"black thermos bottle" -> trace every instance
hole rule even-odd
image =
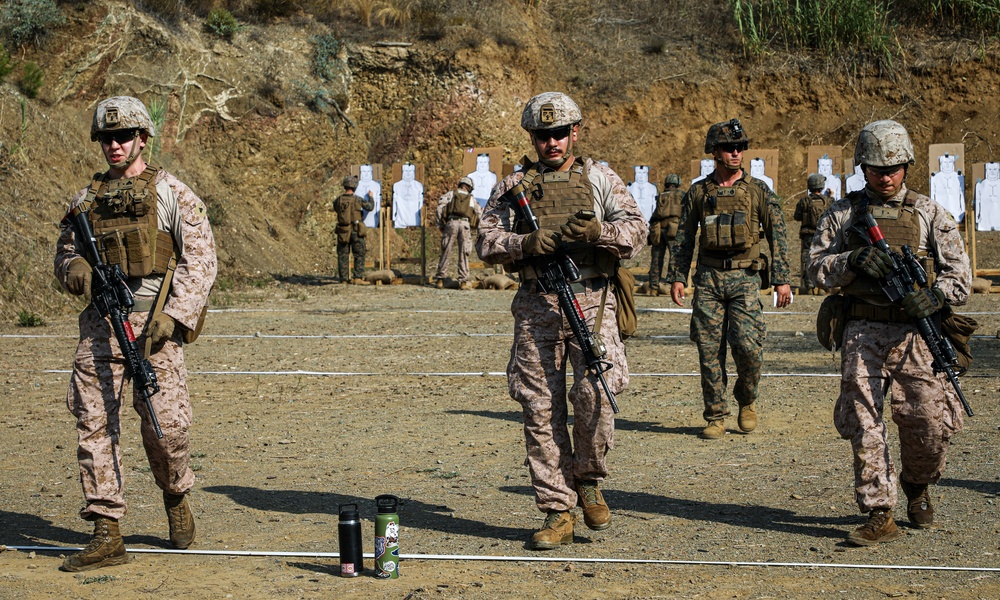
[[[338,525],[339,551],[342,577],[356,577],[364,570],[361,533],[361,523],[357,503],[341,504]]]

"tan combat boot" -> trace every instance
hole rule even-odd
[[[358,278],[354,278],[351,282],[352,284],[357,285],[366,286],[371,285],[371,282],[367,281],[366,279]]]
[[[717,420],[709,421],[707,425],[698,436],[704,439],[720,439],[726,432],[723,419],[719,419]]]
[[[435,287],[438,289],[443,289],[444,287],[444,279],[438,278],[440,279],[436,279],[435,283]]]
[[[910,523],[913,527],[922,528],[928,528],[932,526],[933,522],[933,515],[934,511],[930,501],[927,484],[912,484],[900,478],[900,483],[908,501],[907,514]]]
[[[177,495],[163,492],[163,499],[168,519],[170,541],[175,548],[186,549],[195,541],[195,522],[187,498],[186,494]]]
[[[563,544],[573,544],[574,528],[577,517],[569,511],[553,511],[548,513],[544,522],[543,528],[534,534],[532,538],[532,549],[541,550],[553,549]]]
[[[858,546],[865,546],[892,541],[900,537],[901,533],[893,520],[890,509],[879,508],[871,511],[865,524],[851,532],[848,536],[847,541]]]
[[[464,281],[460,283],[459,288],[461,290],[472,290],[474,289],[473,285],[470,282]]]
[[[738,426],[740,430],[746,433],[752,432],[757,426],[757,415],[755,411],[755,403],[750,404],[739,407],[738,420]]]
[[[578,504],[583,510],[585,524],[590,530],[601,531],[611,526],[611,515],[597,481],[584,481],[577,486]]]
[[[125,564],[129,561],[120,531],[118,521],[107,517],[98,517],[94,522],[94,532],[93,537],[89,544],[78,553],[66,558],[59,569],[70,572],[77,572]]]

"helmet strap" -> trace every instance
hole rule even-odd
[[[140,140],[141,130],[137,129],[134,135],[129,155],[124,159],[116,163],[108,162],[109,166],[116,169],[125,170],[138,158],[142,151],[140,144]]]

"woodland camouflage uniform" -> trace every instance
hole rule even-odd
[[[651,293],[657,292],[665,261],[669,264],[669,244],[674,241],[678,229],[682,203],[685,194],[683,190],[668,183],[673,180],[669,178],[664,190],[658,195],[656,208],[650,218],[649,227],[650,232],[648,239],[651,255],[648,279],[648,286]]]

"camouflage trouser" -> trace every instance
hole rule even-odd
[[[807,289],[811,289],[816,287],[815,283],[813,282],[808,273],[808,269],[810,252],[810,248],[812,236],[801,238],[801,287]]]
[[[651,254],[650,267],[648,278],[650,290],[659,284],[662,275],[663,267],[665,260],[669,265],[669,250],[666,240],[658,245],[650,245]]]
[[[727,342],[731,349],[738,376],[732,391],[737,402],[741,406],[753,403],[757,398],[763,359],[762,345],[766,334],[760,295],[760,277],[756,272],[747,270],[721,270],[699,266],[694,278],[693,312],[690,327],[690,339],[696,343],[699,351],[703,399],[705,407],[703,415],[706,421],[722,419],[729,413],[725,396],[728,380],[725,363]]]
[[[74,360],[74,367],[67,396],[67,407],[77,419],[78,445],[77,456],[86,504],[80,515],[87,520],[100,516],[120,519],[125,515],[124,478],[121,461],[121,416],[122,402],[131,385],[124,380],[124,363],[109,322],[101,317],[91,304],[79,317],[80,337]],[[160,488],[174,494],[186,493],[193,487],[195,477],[190,467],[189,430],[192,420],[192,409],[186,385],[187,372],[178,328],[174,338],[165,342],[161,348],[154,346],[150,361],[155,371],[160,391],[151,398],[164,436],[157,440],[144,402],[136,392],[132,394],[133,407],[141,418],[140,432],[153,477]],[[129,320],[135,332],[142,332],[148,312],[130,314]],[[144,348],[144,338],[140,337],[139,346]]]
[[[883,417],[885,395],[890,389],[892,419],[898,427],[903,480],[917,484],[935,484],[943,474],[950,437],[962,429],[964,412],[956,393],[944,374],[933,374],[931,353],[912,325],[852,319],[846,323],[842,352],[842,375],[841,392],[835,408],[834,421],[840,435],[851,442],[854,457],[855,497],[862,514],[876,508],[893,508],[897,501],[897,480],[887,441],[887,429]]]
[[[586,374],[586,361],[560,309],[555,295],[535,293],[529,285],[518,290],[510,308],[515,320],[514,338],[507,370],[509,393],[522,407],[527,455],[537,506],[542,512],[570,510],[577,505],[576,482],[583,480],[601,480],[607,476],[606,454],[613,446],[614,424],[613,412],[596,378]],[[614,294],[608,291],[600,334],[607,348],[607,358],[615,367],[604,374],[612,392],[616,394],[625,388],[629,379],[624,346],[617,328]],[[586,290],[575,295],[586,317],[588,328],[592,328],[604,288],[593,289],[588,285]],[[573,408],[573,429],[571,441],[568,425],[567,397]],[[573,368],[573,385],[567,392],[567,368]]]
[[[471,229],[468,219],[445,220],[442,233],[441,248],[441,254],[435,279],[442,279],[446,277],[447,269],[453,247],[457,244],[457,277],[459,282],[466,282],[469,278],[469,256],[472,249]]]
[[[359,236],[352,231],[349,242],[338,242],[337,246],[339,278],[343,282],[350,281],[351,277],[358,279],[364,278],[365,272],[366,247],[365,238]],[[353,252],[354,257],[353,273],[350,268],[350,257]]]

